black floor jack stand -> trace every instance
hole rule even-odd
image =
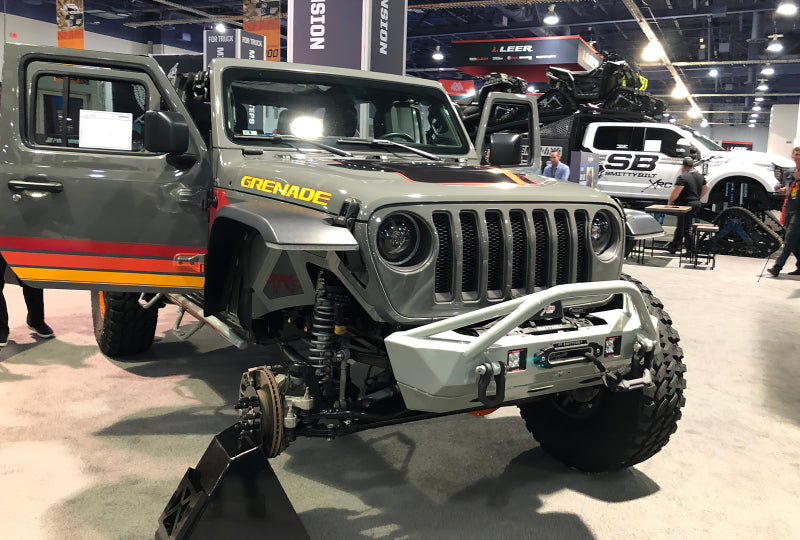
[[[156,540],[179,539],[257,538],[261,539],[306,540],[310,538],[295,511],[261,447],[242,437],[240,428],[233,426],[215,436],[195,468],[188,469],[158,520],[158,528],[155,535]]]

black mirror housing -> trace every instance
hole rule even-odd
[[[145,111],[144,144],[146,151],[158,153],[164,153],[172,155],[185,153],[188,148],[189,144],[189,126],[183,115],[177,112],[165,111]]]
[[[518,133],[495,133],[490,135],[490,143],[489,164],[496,166],[500,166],[519,165],[522,160],[522,136]]]

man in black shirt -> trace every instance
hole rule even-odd
[[[689,252],[693,250],[691,231],[691,226],[702,205],[700,200],[708,191],[707,183],[703,175],[694,170],[694,162],[690,157],[683,158],[681,172],[668,199],[667,205],[692,206],[691,211],[678,217],[678,222],[669,250],[672,254],[679,250],[681,235],[684,239],[684,245]]]

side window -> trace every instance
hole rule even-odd
[[[74,148],[85,148],[130,151],[141,151],[144,131],[144,114],[147,108],[148,99],[146,87],[139,82],[68,77],[60,75],[48,75],[42,74],[35,79],[34,142],[38,144]]]
[[[635,150],[633,141],[634,133],[634,128],[629,126],[602,126],[597,129],[595,136],[594,145],[597,149],[604,150]]]
[[[677,150],[677,142],[681,137],[679,134],[672,130],[660,128],[647,128],[645,138],[644,147],[644,151],[649,152],[659,152],[671,157],[675,157],[678,155]]]

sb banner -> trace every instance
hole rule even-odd
[[[275,61],[280,61],[280,0],[243,0],[243,29],[248,32],[264,36],[264,49],[266,60]]]
[[[83,0],[56,0],[57,38],[58,46],[63,47],[80,49],[84,49],[84,23]]]

